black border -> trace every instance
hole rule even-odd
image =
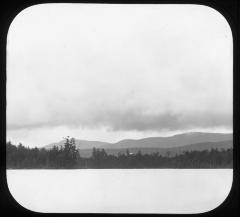
[[[233,36],[233,115],[233,142],[234,146],[233,151],[234,154],[233,159],[233,183],[231,191],[225,201],[217,208],[208,212],[199,214],[187,214],[187,216],[237,216],[240,214],[240,205],[239,207],[240,198],[239,161],[239,145],[240,129],[239,125],[240,107],[240,98],[238,90],[237,92],[240,77],[239,73],[240,47],[239,39],[240,27],[240,2],[237,0],[137,0],[131,0],[127,1],[116,0],[76,1],[60,1],[34,0],[28,1],[24,0],[20,1],[14,0],[4,1],[6,2],[1,1],[0,8],[0,25],[1,29],[0,40],[0,64],[1,68],[0,77],[0,125],[0,192],[0,213],[9,216],[11,215],[38,216],[66,216],[81,215],[76,213],[68,214],[50,214],[33,212],[24,208],[17,203],[8,190],[6,176],[6,128],[6,46],[8,29],[13,19],[19,12],[28,7],[33,5],[47,3],[96,3],[127,4],[195,4],[209,6],[215,9],[223,15],[228,22],[231,28]],[[147,214],[150,215],[173,216],[185,216],[185,214]],[[113,214],[116,215],[125,215],[123,214]],[[98,214],[89,214],[93,216]]]

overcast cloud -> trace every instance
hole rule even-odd
[[[199,130],[214,131],[232,131],[232,37],[230,27],[222,15],[213,9],[205,6],[189,5],[102,5],[68,4],[46,4],[31,7],[24,10],[15,18],[9,29],[7,51],[7,138],[17,142],[24,142],[31,146],[46,144],[57,141],[67,134],[80,139],[111,141],[127,138],[138,138],[169,133]]]

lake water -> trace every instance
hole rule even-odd
[[[92,169],[86,170],[82,170],[7,170],[7,176],[8,186],[11,193],[17,202],[24,207],[32,211],[48,213],[64,213],[68,212],[73,213],[175,213],[200,213],[212,210],[221,204],[225,199],[230,191],[232,183],[233,169],[121,169],[96,170]]]

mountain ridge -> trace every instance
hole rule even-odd
[[[225,150],[233,147],[233,141],[231,140],[224,140],[226,141],[212,142],[198,143],[187,145],[175,147],[167,148],[132,148],[122,149],[124,148],[118,149],[105,149],[105,153],[117,156],[120,153],[126,153],[127,149],[130,153],[135,154],[141,151],[142,154],[146,154],[159,153],[159,155],[165,156],[169,154],[170,156],[174,156],[177,154],[181,154],[187,151],[189,152],[194,151],[209,151],[212,149]],[[81,149],[83,150],[79,150],[80,156],[83,157],[90,157],[92,154],[92,149]]]
[[[96,148],[113,149],[139,148],[167,148],[178,147],[186,145],[190,145],[198,143],[214,142],[218,142],[222,141],[231,140],[233,139],[233,133],[217,133],[195,132],[190,132],[186,133],[176,134],[172,136],[162,137],[149,137],[138,139],[126,139],[113,143],[99,141],[95,141],[83,140],[75,139],[76,143],[76,148],[81,150],[84,149],[90,149],[94,147]],[[60,140],[62,141],[56,143],[52,143],[43,147],[43,148],[47,149],[51,149],[55,144],[58,148],[64,145],[64,140]]]

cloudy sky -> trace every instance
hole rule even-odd
[[[7,44],[7,139],[15,143],[21,142],[28,147],[41,146],[61,140],[63,136],[72,136],[79,139],[97,140],[113,142],[127,138],[139,138],[151,136],[164,136],[182,132],[195,131],[224,132],[232,132],[232,36],[230,28],[224,17],[218,12],[206,6],[190,5],[106,5],[70,4],[43,4],[26,8],[14,19],[9,29]]]

